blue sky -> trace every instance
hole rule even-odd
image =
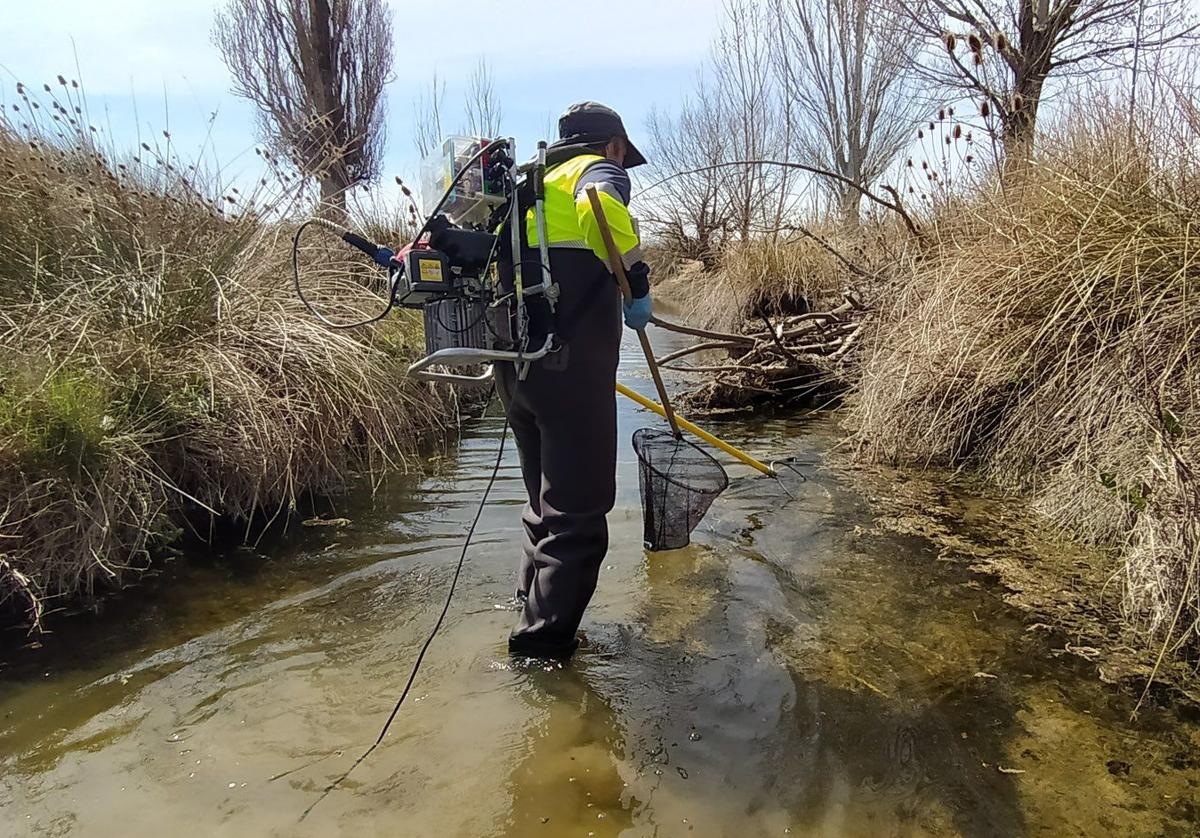
[[[652,105],[671,105],[690,84],[716,30],[721,9],[720,0],[610,0],[602,8],[576,3],[502,3],[462,0],[451,3],[392,0],[396,44],[395,79],[388,89],[389,149],[383,173],[388,183],[394,173],[411,179],[417,169],[410,124],[413,101],[435,71],[447,81],[446,118],[451,127],[460,122],[462,89],[480,56],[492,65],[503,106],[505,132],[516,136],[524,157],[544,132],[548,121],[573,101],[595,98],[620,110],[635,141]],[[220,162],[230,179],[256,168],[253,110],[230,94],[228,73],[209,36],[216,0],[45,0],[36,3],[0,0],[0,42],[5,45],[0,61],[0,102],[12,100],[17,80],[36,89],[59,74],[80,79],[87,93],[93,122],[111,134],[117,148],[134,147],[141,137],[159,137],[168,128],[181,157],[194,160],[202,148],[208,160]]]

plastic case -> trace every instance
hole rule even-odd
[[[444,254],[439,251],[423,248],[413,248],[405,257],[405,265],[400,304],[405,307],[414,308],[422,306],[429,300],[450,294],[454,291],[454,283]]]
[[[454,178],[477,152],[490,141],[466,136],[450,136],[443,141],[440,152],[424,158],[421,163],[422,201],[425,213],[432,213],[437,203]],[[452,192],[442,209],[454,222],[482,221],[493,206],[504,202],[503,184],[499,182],[488,182],[485,177],[485,168],[488,162],[486,155],[475,163]]]

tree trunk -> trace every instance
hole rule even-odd
[[[861,227],[861,207],[862,195],[858,190],[847,188],[841,192],[838,199],[839,207],[839,213],[843,227],[846,233],[855,234],[859,232]]]
[[[1013,88],[1014,94],[1003,120],[1003,141],[1007,163],[1022,163],[1029,159],[1033,149],[1039,105],[1045,81],[1051,72],[1055,40],[1060,31],[1051,24],[1051,8],[1047,0],[1021,0],[1018,21],[1018,34],[1020,46],[1020,64],[1016,68]],[[1067,21],[1079,5],[1079,0],[1067,0],[1067,4],[1056,12],[1056,18]]]
[[[1040,99],[1046,75],[1040,68],[1027,68],[1016,80],[1014,101],[1010,103],[1009,110],[1003,123],[1003,143],[1007,161],[1014,163],[1021,163],[1029,159],[1033,150]]]
[[[346,202],[345,194],[350,185],[343,158],[352,139],[345,136],[346,126],[340,86],[336,70],[336,47],[333,29],[334,23],[329,0],[309,0],[311,34],[315,61],[315,71],[310,79],[312,98],[318,104],[320,111],[316,116],[323,125],[321,154],[324,158],[320,179],[322,204],[332,206],[344,217]]]
[[[321,205],[322,215],[336,221],[342,221],[347,217],[346,206],[346,195],[348,187],[342,183],[342,179],[334,174],[327,172],[320,175]]]

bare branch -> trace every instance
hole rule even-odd
[[[1140,54],[1149,49],[1161,50],[1177,44],[1195,43],[1198,31],[1194,17],[1179,0],[892,0],[899,16],[907,21],[910,33],[927,41],[915,62],[926,78],[952,85],[966,95],[982,95],[988,99],[1000,118],[1004,144],[1010,158],[1023,158],[1032,146],[1039,110],[1048,82],[1069,75],[1111,71],[1117,59],[1129,54],[1136,65]],[[957,41],[968,45],[963,56],[945,46],[944,24],[963,26]],[[1155,21],[1155,35],[1147,38],[1145,24],[1148,17]],[[1137,69],[1131,73],[1136,87]]]
[[[217,13],[212,36],[233,77],[233,93],[250,101],[257,108],[260,139],[271,151],[291,161],[300,174],[320,180],[323,199],[344,209],[346,191],[357,184],[377,179],[386,139],[384,88],[391,76],[393,50],[391,16],[385,0],[232,0]]]
[[[908,57],[908,35],[883,0],[771,0],[775,17],[773,61],[785,100],[795,113],[794,149],[800,158],[866,188],[876,181],[908,144],[925,105],[914,84],[915,75]],[[852,229],[858,227],[861,191],[842,182],[826,179],[820,182],[833,198],[845,223]]]
[[[421,157],[426,157],[441,144],[443,137],[443,129],[441,115],[446,92],[445,80],[439,81],[438,73],[434,69],[428,91],[422,92],[414,103],[413,136],[413,143]]]
[[[893,202],[879,196],[865,187],[842,175],[797,162],[761,159],[763,160],[740,160],[714,164],[676,173],[663,178],[640,190],[634,197],[645,193],[676,178],[707,171],[733,167],[750,167],[775,166],[795,169],[835,180],[856,190],[871,201],[900,215],[906,226],[913,235],[918,237],[922,234],[899,200],[898,194],[892,188],[891,193],[897,199]]]
[[[466,94],[465,109],[468,133],[475,137],[493,139],[499,134],[503,112],[496,92],[492,71],[486,59],[481,57],[469,78]]]

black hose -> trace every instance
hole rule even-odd
[[[376,750],[386,736],[402,705],[410,692],[426,654],[442,626],[454,596],[467,553],[501,467],[510,423],[510,418],[506,409],[496,458],[489,478],[462,547],[442,609],[433,627],[424,642],[413,665],[406,683],[376,739],[354,762],[346,771],[326,786],[319,797],[300,815],[300,820],[304,820],[316,806],[348,778],[351,773]]]
[[[396,296],[396,291],[399,281],[399,272],[394,273],[390,285],[387,305],[379,314],[361,321],[345,324],[336,323],[330,320],[320,313],[304,295],[300,279],[299,252],[300,237],[307,227],[319,221],[315,219],[309,219],[301,224],[297,229],[293,237],[292,256],[293,279],[294,287],[297,296],[308,312],[328,328],[338,330],[345,330],[363,327],[378,322],[388,315],[394,307]]]

